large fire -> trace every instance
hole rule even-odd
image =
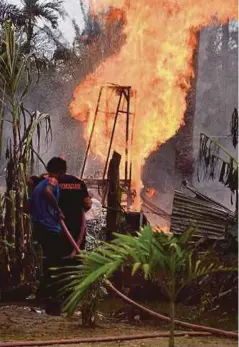
[[[94,15],[102,17],[102,13],[107,13],[106,8],[112,8],[107,18],[109,26],[119,18],[124,21],[124,32],[126,36],[126,40],[120,51],[103,60],[95,71],[87,76],[74,91],[74,96],[70,106],[70,114],[84,123],[84,138],[88,141],[93,121],[94,113],[100,88],[108,82],[123,85],[128,85],[137,91],[136,104],[136,113],[134,127],[134,136],[132,149],[133,177],[134,184],[138,190],[140,189],[141,171],[145,159],[152,151],[172,137],[184,123],[183,119],[186,108],[186,103],[185,99],[190,87],[190,80],[194,73],[192,61],[194,49],[197,43],[195,32],[202,27],[216,21],[224,23],[229,19],[237,18],[237,0],[232,0],[136,0],[95,0],[90,3],[94,11]],[[109,139],[108,123],[112,116],[110,112],[100,116],[102,120],[96,123],[95,135],[91,147],[92,153],[97,154],[104,160],[106,156]],[[121,127],[116,130],[114,149],[121,152],[125,142]]]

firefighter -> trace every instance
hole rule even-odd
[[[65,223],[68,229],[80,248],[80,249],[84,249],[85,241],[85,218],[84,213],[90,209],[92,205],[92,201],[90,197],[86,186],[84,182],[75,176],[64,173],[58,180],[60,190],[59,205],[65,218]],[[31,176],[28,182],[28,190],[30,195],[39,182],[48,177],[48,174],[44,174],[40,176]],[[70,255],[73,251],[73,249],[69,242],[66,242],[64,252],[64,256]]]
[[[92,205],[92,201],[90,197],[85,183],[74,175],[65,174],[59,181],[60,192],[59,205],[65,217],[65,223],[67,227],[74,239],[77,243],[80,249],[84,249],[85,245],[86,229],[85,217],[85,213],[90,209]],[[67,242],[65,252],[65,256],[72,254],[73,250],[72,246]]]
[[[84,213],[91,208],[92,202],[87,190],[87,188],[84,182],[75,176],[66,174],[67,167],[66,163],[62,158],[57,158],[64,164],[64,172],[58,178],[59,191],[60,191],[58,204],[64,218],[64,221],[67,227],[80,249],[84,249],[86,233],[86,226]],[[63,258],[68,258],[75,253],[74,252],[73,248],[68,240],[62,235],[60,248],[61,260],[58,264],[63,266],[67,264],[67,261]],[[34,194],[35,188],[44,180],[48,178],[48,174],[44,174],[39,177],[35,176],[30,177],[28,182],[29,194]],[[45,285],[45,279],[43,278],[37,293],[37,298],[40,298],[48,296],[48,290]],[[32,230],[36,238],[37,239],[36,230]]]
[[[64,239],[61,228],[61,219],[65,218],[58,203],[60,194],[59,182],[60,177],[65,175],[66,169],[66,162],[60,158],[55,157],[50,160],[47,166],[48,175],[41,180],[32,191],[29,201],[29,211],[32,217],[34,236],[42,248],[43,254],[43,277],[41,284],[47,289],[46,312],[50,314],[60,314],[60,303],[57,299],[57,288],[50,275],[50,268],[60,266],[62,257],[64,253]]]

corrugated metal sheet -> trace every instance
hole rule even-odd
[[[233,217],[233,213],[225,208],[215,205],[211,202],[203,201],[195,197],[190,197],[186,195],[179,191],[175,191],[174,199],[173,204],[173,209],[171,219],[171,231],[176,234],[180,234],[192,223],[197,226],[197,232],[195,233],[195,237],[201,237],[206,236],[212,239],[224,239],[228,229],[228,227],[231,223]]]

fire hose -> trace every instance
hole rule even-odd
[[[115,341],[122,341],[142,339],[149,339],[163,337],[169,337],[169,332],[162,332],[158,333],[152,333],[136,335],[114,336],[103,337],[87,338],[64,339],[41,341],[22,341],[0,342],[0,347],[16,347],[39,346],[44,346],[57,344],[90,343],[110,342]],[[192,336],[196,337],[201,336],[209,336],[213,335],[227,338],[236,339],[238,338],[238,334],[234,332],[222,330],[205,326],[193,324],[178,320],[175,320],[175,324],[197,331],[191,331],[175,332],[175,336]],[[126,296],[114,287],[112,283],[108,280],[104,280],[106,286],[114,293],[126,302],[138,308],[148,314],[158,319],[169,322],[170,318],[168,317],[153,311],[139,304]],[[61,220],[62,229],[71,244],[75,250],[76,253],[80,253],[80,249],[67,228],[63,220]]]
[[[63,344],[67,345],[68,344],[94,343],[104,342],[121,341],[128,341],[133,340],[148,339],[164,337],[169,337],[169,332],[161,332],[159,333],[152,333],[144,334],[116,336],[103,337],[85,338],[61,339],[56,340],[34,341],[26,341],[4,342],[0,342],[0,347],[15,347],[42,346],[46,346]],[[175,332],[175,336],[179,337],[184,336],[200,337],[204,336],[206,337],[212,335],[208,333],[198,332],[187,332],[181,331],[179,332]]]

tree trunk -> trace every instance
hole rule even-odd
[[[92,284],[85,294],[82,299],[81,308],[82,320],[82,324],[85,328],[86,327],[94,328],[96,323],[97,307],[97,305],[99,301],[99,294],[100,284],[101,283],[97,282],[93,284]]]
[[[25,49],[24,50],[26,54],[29,54],[31,51],[31,44],[33,36],[33,26],[31,18],[29,18],[29,21],[27,25],[27,32],[26,30],[27,40],[25,45]]]
[[[174,324],[175,316],[175,304],[174,300],[171,300],[170,298],[170,332],[169,343],[169,347],[173,347],[175,346],[174,343],[174,338],[175,322]]]

